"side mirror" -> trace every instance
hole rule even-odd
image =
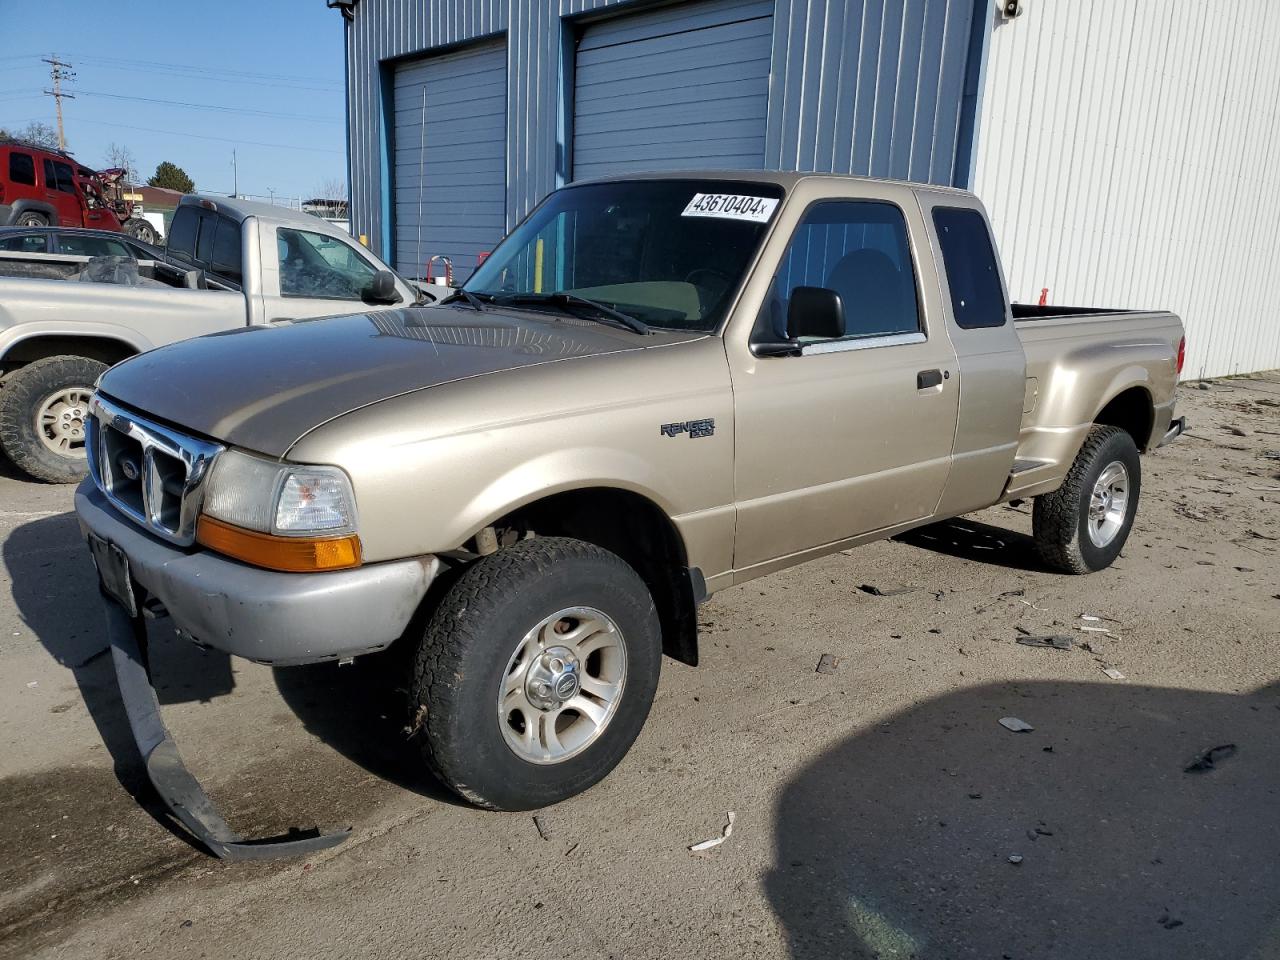
[[[787,319],[787,335],[789,339],[796,340],[802,337],[814,337],[828,339],[843,337],[845,333],[845,319],[843,305],[840,295],[832,289],[819,287],[799,286],[791,290]]]
[[[395,276],[390,270],[379,270],[363,292],[363,298],[366,302],[378,304],[391,304],[399,302],[401,298],[396,289]]]

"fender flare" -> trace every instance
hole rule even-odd
[[[119,324],[98,321],[82,322],[52,321],[34,321],[20,324],[0,330],[0,360],[4,360],[15,346],[30,340],[45,337],[56,337],[72,339],[112,340],[120,343],[137,354],[152,349],[155,345],[130,328]]]
[[[50,204],[37,200],[25,198],[19,198],[12,203],[9,218],[10,226],[24,213],[31,211],[42,213],[48,217],[50,226],[59,226],[59,219],[56,209]]]

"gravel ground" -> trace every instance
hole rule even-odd
[[[0,957],[119,958],[559,957],[1034,958],[1274,958],[1280,956],[1280,424],[1280,372],[1180,390],[1193,432],[1145,461],[1142,506],[1126,552],[1111,570],[1084,578],[1046,573],[1029,549],[1030,506],[1000,508],[803,566],[720,594],[703,609],[702,667],[667,662],[649,726],[622,767],[589,793],[543,812],[545,840],[528,814],[481,813],[455,803],[418,768],[378,662],[274,671],[177,644],[163,621],[153,626],[164,713],[189,763],[239,830],[268,835],[295,825],[354,825],[348,843],[305,861],[224,866],[168,830],[138,767],[102,644],[100,600],[69,509],[71,489],[30,484],[0,466]],[[1183,772],[1197,752],[1230,743],[1237,752],[1206,773]],[[1016,645],[1019,630],[1072,636],[1070,651]],[[729,810],[737,816],[731,839],[700,855],[687,846],[720,833]],[[908,584],[911,593],[874,597],[860,585]],[[1035,729],[1013,734],[997,722],[1012,715]],[[822,653],[839,659],[835,673],[815,672]]]

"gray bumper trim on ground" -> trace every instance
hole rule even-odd
[[[336,659],[386,648],[404,632],[441,566],[436,557],[376,563],[350,570],[310,574],[283,573],[255,568],[207,551],[188,552],[149,535],[115,511],[89,480],[76,489],[75,504],[82,528],[118,546],[128,556],[131,579],[164,606],[177,627],[202,644],[251,660],[274,665],[290,665]]]
[[[1171,421],[1170,427],[1158,445],[1161,447],[1173,441],[1188,429],[1185,415]]]
[[[305,855],[337,845],[349,837],[350,827],[326,834],[317,829],[291,832],[281,837],[248,840],[235,833],[218,812],[194,776],[188,771],[161,717],[160,707],[150,676],[147,661],[146,631],[141,617],[131,617],[119,603],[104,597],[107,631],[121,695],[132,732],[152,784],[170,812],[215,855],[226,860],[261,860]]]

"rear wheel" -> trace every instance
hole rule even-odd
[[[85,428],[89,401],[97,379],[108,367],[97,361],[75,356],[58,356],[35,361],[11,374],[0,391],[0,448],[17,467],[36,479],[53,483],[75,483],[86,475]]]
[[[1109,566],[1121,552],[1130,532],[1137,509],[1141,486],[1141,466],[1138,450],[1131,436],[1121,428],[1099,425],[1092,428],[1061,487],[1056,491],[1036,498],[1033,510],[1033,532],[1038,552],[1047,564],[1062,572],[1076,574],[1095,572]]]
[[[619,557],[594,545],[558,537],[526,540],[473,563],[441,599],[419,648],[411,692],[425,760],[441,780],[472,803],[492,809],[533,809],[576,795],[605,777],[626,754],[645,722],[658,683],[662,640],[656,610],[643,580]]]
[[[34,211],[30,211],[20,214],[15,225],[27,227],[41,227],[49,225],[49,219],[45,214]]]

